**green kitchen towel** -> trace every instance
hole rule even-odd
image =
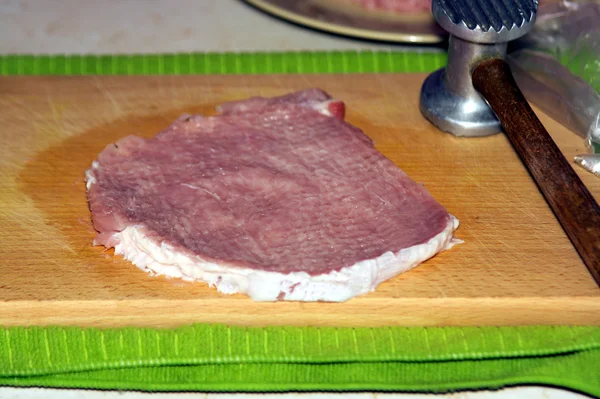
[[[247,391],[330,390],[424,391],[437,392],[460,389],[496,388],[516,384],[545,384],[569,388],[600,397],[600,329],[593,327],[539,327],[357,328],[273,327],[269,328],[248,328],[217,325],[196,325],[172,329],[91,329],[51,327],[12,328],[0,330],[0,385],[155,390]]]
[[[531,327],[342,328],[290,327],[246,328],[217,325],[195,325],[172,329],[125,328],[106,330],[70,327],[0,328],[0,386],[27,386],[176,391],[185,390],[210,391],[259,391],[266,392],[296,390],[375,391],[414,391],[437,392],[461,389],[490,389],[519,384],[543,384],[568,388],[600,397],[600,327],[535,326]],[[0,75],[79,75],[208,74],[429,72],[445,65],[446,55],[440,52],[341,51],[327,52],[88,56],[73,55],[54,56],[0,55]]]
[[[44,56],[22,55],[0,55],[0,75],[146,75],[229,74],[342,73],[428,72],[444,66],[447,58],[445,53],[427,51],[417,52],[367,51],[330,51],[324,52],[237,53],[204,53],[141,55],[60,55]]]

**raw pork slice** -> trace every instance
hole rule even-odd
[[[459,224],[423,187],[417,184],[374,148],[371,141],[362,131],[343,121],[344,105],[317,88],[274,98],[253,98],[221,105],[219,116],[183,116],[152,139],[130,136],[106,147],[86,173],[89,204],[94,225],[99,234],[93,243],[110,247],[143,270],[172,277],[204,281],[224,293],[246,293],[254,300],[341,301],[372,291],[382,282],[413,267],[453,244],[452,234]]]
[[[431,11],[431,0],[350,0],[350,1],[367,9],[399,13],[410,13]]]

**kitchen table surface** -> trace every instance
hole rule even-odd
[[[444,51],[438,47],[419,47],[387,43],[372,42],[328,34],[304,28],[272,17],[240,1],[233,0],[0,0],[0,54],[89,54],[205,52],[284,51],[309,50],[396,50]],[[365,399],[374,397],[410,399],[437,397],[485,399],[511,398],[575,398],[584,396],[560,389],[541,387],[517,387],[496,391],[466,392],[443,395],[409,394],[275,394],[268,397],[303,398],[312,397],[320,399],[340,398]],[[252,398],[265,395],[191,394],[168,394],[121,393],[94,391],[17,388],[0,388],[0,398],[83,398],[96,399],[113,397],[126,398],[223,398],[227,397]]]

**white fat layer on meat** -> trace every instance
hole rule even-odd
[[[325,101],[317,102],[316,103],[311,105],[312,108],[318,112],[326,116],[333,116],[329,109],[330,104],[337,101],[337,100],[333,99]]]
[[[166,242],[158,243],[147,237],[142,226],[129,226],[112,237],[119,243],[115,246],[115,253],[134,263],[139,268],[150,273],[180,278],[190,281],[203,281],[225,294],[243,293],[249,295],[254,301],[275,301],[279,300],[343,302],[353,297],[373,291],[383,281],[409,270],[443,250],[448,249],[460,241],[453,238],[453,231],[458,227],[459,221],[451,215],[445,229],[425,243],[400,250],[396,253],[387,252],[376,258],[362,261],[350,266],[325,274],[313,275],[303,272],[294,272],[287,274],[219,264],[205,260],[200,257],[179,252]]]
[[[85,174],[86,190],[87,188],[88,192],[92,185],[96,183],[97,181],[96,177],[94,176],[94,172],[95,170],[100,168],[100,166],[99,162],[95,161],[93,161],[92,166],[90,169],[86,170]]]

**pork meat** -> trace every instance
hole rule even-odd
[[[86,173],[88,199],[94,225],[99,233],[93,244],[110,247],[143,270],[172,277],[203,281],[225,293],[246,293],[254,300],[341,301],[372,291],[382,282],[413,267],[454,244],[453,233],[459,222],[421,186],[417,184],[374,147],[372,142],[362,131],[343,120],[344,104],[317,88],[273,98],[258,97],[221,105],[217,116],[184,115],[151,140],[130,135],[105,148]]]

